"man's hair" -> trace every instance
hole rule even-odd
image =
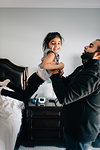
[[[96,39],[96,41],[100,41],[100,39]]]
[[[100,46],[98,46],[97,51],[99,51],[100,53]],[[96,39],[96,41],[100,41],[100,39]]]

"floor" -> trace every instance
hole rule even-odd
[[[41,147],[37,146],[32,148],[28,148],[27,146],[27,148],[23,146],[20,146],[19,150],[65,150],[65,148],[54,147],[50,146],[52,147],[48,146],[50,147],[46,146],[41,146],[43,147],[39,146]],[[100,148],[92,148],[92,147],[88,150],[100,150]]]
[[[39,146],[41,147],[37,146],[32,148],[28,148],[21,146],[20,146],[19,150],[65,150],[65,148],[54,147],[50,146],[52,147],[48,146],[50,147],[46,146],[41,146],[43,147]]]

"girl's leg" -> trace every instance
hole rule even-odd
[[[40,85],[44,82],[37,74],[38,73],[34,73],[29,77],[28,81],[28,85],[24,91],[23,90],[24,98],[29,99],[37,90]]]
[[[21,93],[19,92],[24,90],[20,87],[17,87],[14,83],[10,82],[9,82],[7,86],[8,87],[16,92],[17,92]]]
[[[10,83],[9,82],[8,87],[14,89],[15,87],[15,91],[10,91],[3,89],[2,88],[1,95],[3,95],[8,96],[14,98],[15,98],[22,101],[27,101],[27,99],[28,99],[36,92],[38,88],[44,81],[35,73],[33,74],[32,74],[28,80],[28,85],[25,90],[20,89],[14,86],[14,85]]]
[[[1,95],[8,96],[12,98],[19,99],[17,100],[24,101],[23,96],[18,92],[6,90],[7,89],[2,89],[1,91]]]

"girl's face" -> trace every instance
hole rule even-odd
[[[52,50],[57,53],[61,50],[62,42],[61,44],[61,39],[58,37],[57,37],[53,39],[48,43],[48,48]]]

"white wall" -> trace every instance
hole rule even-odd
[[[29,75],[30,75],[36,70],[42,56],[42,43],[44,38],[48,32],[57,31],[61,33],[64,38],[64,43],[61,51],[60,54],[61,62],[62,60],[65,64],[65,68],[64,70],[66,75],[70,74],[76,66],[81,64],[80,54],[83,52],[84,46],[93,41],[97,38],[100,38],[100,8],[60,8],[55,8],[57,9],[51,8],[46,9],[40,8],[25,8],[21,9],[15,8],[4,8],[6,9],[1,8],[0,11],[0,57],[3,58],[8,58],[14,63],[18,65],[27,66],[29,67]],[[42,89],[44,95],[48,93],[51,88],[51,86],[49,83],[48,91],[44,91],[48,89],[46,88]],[[44,84],[44,88],[48,86],[47,84]]]

